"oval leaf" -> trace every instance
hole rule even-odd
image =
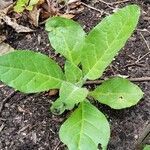
[[[51,111],[55,114],[62,114],[66,109],[69,110],[73,109],[75,105],[79,103],[80,102],[84,101],[88,94],[88,90],[85,88],[81,88],[74,85],[68,82],[63,82],[60,89],[60,94],[59,94],[60,96],[53,104],[51,108]]]
[[[76,83],[80,81],[82,78],[82,72],[80,68],[74,64],[70,63],[72,62],[66,61],[65,65],[64,69],[65,67],[65,72],[66,80],[72,83]]]
[[[69,150],[96,150],[98,149],[98,145],[100,142],[102,149],[106,150],[107,145],[109,140],[110,135],[110,131],[109,124],[106,118],[103,113],[102,113],[95,107],[88,102],[82,102],[79,107],[61,127],[60,130],[59,135],[61,140],[68,146]]]
[[[115,13],[107,17],[100,22],[89,34],[86,39],[86,43],[83,49],[82,54],[82,63],[84,74],[85,75],[84,79],[89,79],[94,80],[98,78],[102,75],[106,68],[111,62],[118,52],[125,44],[127,40],[131,35],[135,28],[137,24],[139,19],[140,11],[139,7],[135,5],[131,5],[121,9]]]
[[[92,92],[89,94],[92,96],[97,100],[100,102],[109,106],[112,108],[116,109],[120,109],[130,107],[138,103],[139,100],[143,97],[143,93],[139,87],[126,79],[118,77],[114,77],[116,78],[113,78],[103,82],[102,85],[99,86]]]
[[[74,63],[77,64],[80,62],[80,53],[83,47],[83,45],[85,37],[85,33],[80,25],[72,20],[60,17],[52,17],[54,18],[50,18],[46,23],[46,29],[49,33],[48,32],[49,38],[49,39],[53,48],[59,53],[67,58],[69,61]]]
[[[31,51],[15,51],[8,54],[1,56],[0,57],[0,80],[6,83],[10,86],[20,91],[27,93],[32,93],[44,91],[51,89],[61,88],[60,87],[64,75],[60,67],[53,60],[46,56],[42,54],[33,52]]]

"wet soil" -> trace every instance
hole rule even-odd
[[[59,129],[62,123],[70,114],[70,111],[60,116],[55,116],[50,112],[49,108],[56,97],[49,96],[47,92],[35,94],[26,95],[17,91],[5,105],[0,117],[0,150],[66,150],[65,146],[60,142],[58,134]],[[150,121],[150,82],[144,81],[135,83],[140,86],[144,92],[144,97],[137,105],[127,109],[119,110],[114,110],[104,105],[94,103],[97,108],[106,114],[111,126],[111,138],[108,147],[109,150],[135,150],[142,149],[137,146],[142,140],[141,138]],[[135,3],[141,6],[142,14],[137,29],[122,50],[118,57],[113,62],[102,77],[106,77],[119,74],[134,77],[143,77],[150,76],[150,57],[148,48],[145,41],[150,44],[150,22],[150,0],[132,0],[132,1],[124,3],[113,5],[113,7],[121,7],[128,4]],[[7,42],[16,49],[27,49],[41,52],[53,58],[61,64],[63,64],[63,60],[60,55],[55,53],[50,46],[46,33],[43,26],[36,29],[36,32],[28,34],[18,34],[8,27],[5,28],[7,37],[6,43]],[[87,32],[99,22],[105,15],[101,15],[99,12],[87,7],[85,7],[84,11],[76,15],[75,19],[84,27]],[[106,13],[110,13],[115,9],[103,3],[94,1],[83,1],[88,5],[92,6],[105,12]],[[4,100],[10,93],[14,90],[6,86],[0,88],[0,101]],[[142,57],[144,57],[137,63],[134,62]]]

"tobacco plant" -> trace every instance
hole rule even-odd
[[[18,50],[2,56],[0,56],[0,80],[12,87],[24,93],[33,93],[45,91],[52,89],[60,89],[59,94],[59,98],[51,105],[51,111],[55,114],[61,114],[66,110],[71,110],[74,108],[75,110],[60,128],[59,135],[62,142],[71,150],[97,150],[100,143],[102,149],[105,150],[109,141],[110,135],[110,129],[109,124],[104,114],[93,105],[90,102],[89,97],[93,97],[96,101],[109,106],[114,109],[121,109],[133,106],[142,98],[143,93],[139,87],[124,78],[118,77],[114,77],[105,81],[93,91],[88,91],[88,89],[83,86],[87,80],[94,80],[101,77],[105,70],[112,61],[119,51],[124,45],[135,29],[139,19],[140,13],[139,7],[135,5],[131,5],[123,8],[111,15],[105,18],[87,34],[84,31],[78,23],[71,20],[59,17],[54,17],[49,19],[46,24],[46,30],[48,33],[49,39],[52,46],[56,51],[66,58],[66,59],[63,71],[56,62],[50,58],[42,54],[30,51],[26,51]]]

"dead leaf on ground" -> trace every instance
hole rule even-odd
[[[9,16],[5,16],[3,19],[7,25],[11,26],[14,30],[15,28],[15,30],[17,33],[26,32],[33,32],[33,30],[29,28],[18,24],[15,19],[12,20]]]
[[[50,90],[48,95],[51,96],[55,96],[58,92],[58,90],[54,89],[55,90]]]
[[[8,53],[14,51],[14,49],[8,44],[4,42],[6,39],[7,38],[3,35],[0,35],[0,56]],[[0,85],[0,87],[1,87],[1,86]]]
[[[38,27],[39,23],[39,18],[41,9],[39,9],[35,6],[32,11],[29,12],[29,16],[31,21],[34,26]]]
[[[59,16],[69,19],[71,19],[75,17],[75,15],[71,14],[59,14]]]
[[[10,8],[11,9],[13,6],[13,4],[9,4],[11,5],[7,5],[7,7],[6,7],[2,9],[0,9],[0,25],[4,23],[3,19],[7,14]],[[6,5],[5,5],[5,6],[6,6]]]
[[[0,56],[8,53],[14,51],[14,49],[8,44],[3,42],[1,43],[0,44]]]
[[[6,36],[2,35],[0,35],[0,43],[1,43],[6,40]]]
[[[66,3],[68,4],[77,3],[75,2],[80,2],[80,0],[70,0]]]
[[[2,10],[7,7],[11,5],[13,2],[13,0],[6,0],[8,1],[4,0],[0,0],[0,10]]]

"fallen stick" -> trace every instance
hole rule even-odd
[[[150,77],[142,77],[138,78],[127,78],[131,81],[136,82],[144,82],[145,81],[150,82]],[[96,80],[90,81],[92,80],[89,81],[85,81],[87,82],[83,85],[89,85],[96,84],[96,85],[100,84],[106,80],[103,79],[101,80]]]
[[[4,99],[3,100],[0,104],[0,116],[1,114],[1,113],[4,107],[5,103],[15,95],[17,91],[14,91],[12,92]]]

